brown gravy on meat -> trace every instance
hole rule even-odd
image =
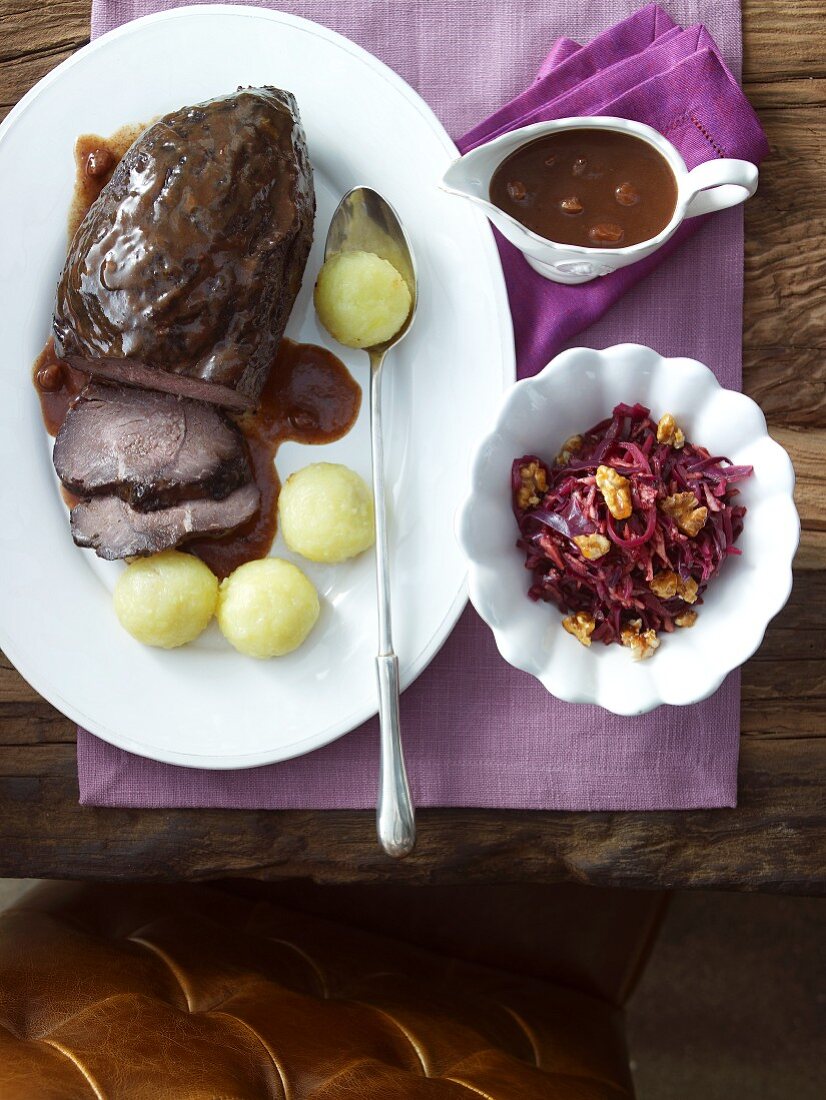
[[[182,547],[202,559],[219,578],[224,578],[241,564],[266,556],[273,541],[277,525],[276,507],[280,484],[274,462],[280,443],[288,440],[309,444],[323,444],[339,439],[349,431],[357,418],[361,402],[361,390],[343,363],[331,352],[316,345],[299,343],[283,338],[256,411],[237,419],[249,446],[253,478],[261,494],[261,505],[255,517],[248,523],[225,536],[190,540]]]
[[[192,539],[180,547],[202,559],[221,580],[240,565],[267,555],[277,528],[277,502],[280,484],[274,462],[280,443],[288,440],[308,444],[325,444],[343,437],[356,421],[361,403],[361,389],[340,359],[327,349],[282,338],[257,409],[235,418],[246,439],[254,481],[262,496],[259,510],[250,522],[221,537]],[[125,126],[109,138],[89,134],[78,138],[75,149],[76,175],[74,197],[69,219],[69,239],[110,178],[120,158],[145,127]],[[44,425],[51,436],[56,436],[72,403],[89,380],[89,376],[56,357],[52,336],[34,363],[32,377],[40,402]],[[63,496],[70,508],[79,502],[64,489]]]
[[[649,240],[661,232],[671,220],[676,205],[677,187],[675,176],[663,155],[646,141],[628,133],[604,129],[582,128],[555,132],[524,145],[504,160],[495,171],[490,184],[490,201],[532,231],[552,242],[597,248],[621,248]]]
[[[168,391],[242,410],[255,406],[300,286],[312,240],[314,205],[312,174],[294,96],[277,88],[246,88],[170,112],[143,131],[128,149],[77,230],[57,287],[54,315],[56,350],[74,365],[115,382]]]
[[[243,563],[267,556],[277,528],[277,502],[280,485],[274,462],[280,444],[288,440],[308,444],[325,444],[344,437],[356,421],[361,403],[361,389],[340,359],[323,347],[282,339],[257,410],[236,418],[247,442],[253,479],[261,495],[261,506],[252,520],[224,536],[192,539],[180,547],[197,555],[222,579]],[[33,380],[40,402],[44,424],[49,434],[55,437],[72,403],[90,379],[56,357],[51,337],[33,366]],[[63,490],[64,498],[70,509],[79,501]]]
[[[75,168],[75,181],[68,219],[68,239],[70,243],[80,223],[112,175],[117,164],[129,147],[145,128],[145,123],[125,125],[107,138],[92,133],[77,137],[74,150]],[[47,431],[51,436],[56,437],[71,404],[89,380],[89,375],[72,367],[55,355],[54,340],[51,335],[33,365],[32,376],[40,402],[42,417]]]

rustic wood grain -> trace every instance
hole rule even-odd
[[[90,0],[61,0],[39,4],[26,0],[3,0],[0,4],[0,118],[2,118],[30,87],[89,40]]]
[[[419,840],[415,853],[401,864],[392,863],[377,851],[373,813],[289,811],[262,813],[222,811],[107,810],[75,807],[76,782],[66,774],[74,766],[68,746],[62,768],[55,762],[47,775],[0,776],[0,797],[5,808],[0,823],[0,874],[101,879],[210,879],[228,875],[269,879],[303,877],[326,883],[375,882],[457,883],[461,882],[564,881],[646,888],[729,887],[738,889],[823,894],[826,871],[822,856],[826,840],[822,819],[803,809],[818,797],[821,748],[812,740],[799,738],[789,741],[743,742],[740,805],[736,810],[638,814],[584,814],[434,809],[418,814]]]
[[[760,191],[746,208],[747,237],[744,324],[744,388],[762,405],[774,436],[787,448],[795,464],[803,534],[793,597],[744,671],[739,804],[737,810],[641,814],[577,814],[440,810],[420,813],[418,851],[401,866],[388,861],[375,848],[373,814],[345,812],[123,811],[78,807],[73,725],[37,696],[0,654],[0,875],[118,878],[206,878],[245,874],[265,878],[304,876],[326,882],[563,880],[645,887],[720,887],[826,893],[826,372],[826,56],[823,46],[826,0],[744,0],[744,85],[768,133],[773,155],[762,168]],[[0,0],[0,119],[36,81],[88,39],[89,1],[75,0],[36,5],[24,0]]]
[[[801,522],[801,543],[795,562],[796,569],[824,569],[824,539],[826,535],[826,497],[824,481],[824,461],[826,457],[826,431],[822,428],[808,428],[798,429],[771,427],[771,434],[788,452],[794,464],[796,478],[795,499]]]
[[[803,531],[800,544],[795,560],[796,569],[815,569],[822,568],[822,562],[826,556],[826,532]]]
[[[816,79],[826,77],[826,58],[822,46],[822,32],[824,13],[823,0],[742,0],[744,61],[743,68],[743,81],[747,89],[752,84],[784,83],[795,78]]]
[[[424,811],[419,816],[420,838],[415,855],[399,867],[377,853],[372,813],[122,810],[78,807],[73,726],[21,688],[21,701],[3,703],[0,727],[0,875],[118,878],[211,878],[230,874],[270,878],[305,876],[321,882],[575,881],[643,887],[712,887],[826,894],[826,816],[824,812],[823,716],[826,709],[826,620],[826,571],[800,574],[789,604],[773,623],[757,656],[744,669],[739,807],[735,810],[637,814],[586,814],[456,810]],[[15,695],[16,673],[0,665],[0,691],[6,699]]]

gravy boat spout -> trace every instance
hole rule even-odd
[[[675,232],[684,219],[720,210],[744,201],[756,191],[758,172],[754,165],[743,160],[719,159],[700,164],[690,172],[679,152],[671,142],[653,128],[632,120],[609,116],[587,116],[566,118],[536,123],[501,135],[458,158],[449,166],[440,183],[442,190],[473,203],[482,210],[499,232],[523,253],[528,264],[543,277],[558,283],[573,284],[585,283],[641,260],[660,248]],[[492,177],[502,162],[519,148],[537,139],[561,130],[583,130],[588,129],[608,130],[632,135],[651,145],[668,164],[675,177],[677,192],[676,204],[670,221],[655,237],[624,247],[594,247],[560,243],[545,238],[526,227],[491,201],[490,188]]]
[[[490,201],[490,186],[492,178],[499,164],[518,148],[526,142],[526,132],[533,127],[527,127],[504,135],[472,150],[452,162],[443,176],[440,185],[446,192],[471,201],[480,208],[500,231],[519,248],[523,249],[529,235],[538,241],[542,240]]]
[[[447,192],[476,202],[488,212],[494,215],[499,209],[489,200],[489,189],[492,176],[499,163],[507,154],[498,149],[492,152],[492,147],[498,143],[493,142],[487,145],[480,146],[453,161],[443,176],[440,187]],[[511,145],[514,150],[521,141]]]

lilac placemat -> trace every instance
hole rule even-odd
[[[617,718],[597,708],[559,703],[528,675],[513,670],[498,657],[490,632],[469,608],[438,657],[402,698],[406,750],[415,802],[421,806],[465,806],[546,809],[677,809],[735,805],[739,731],[739,676],[734,673],[712,699],[691,708],[664,707],[639,719]],[[577,49],[638,8],[627,0],[585,0],[574,6],[551,5],[544,0],[287,0],[268,5],[313,19],[353,38],[395,69],[422,94],[457,139],[533,85],[540,90],[566,65],[587,66],[589,53]],[[323,749],[291,762],[243,771],[215,772],[162,765],[121,751],[81,730],[77,738],[81,803],[140,807],[367,808],[376,803],[377,728],[373,721]],[[742,212],[738,209],[715,217],[637,287],[625,286],[623,299],[573,342],[599,348],[627,340],[650,344],[665,355],[693,355],[712,366],[726,386],[739,386],[742,313]],[[739,76],[741,48],[739,4],[734,0],[668,3],[668,14],[681,24],[705,23],[731,72]],[[141,14],[179,5],[151,0],[94,0],[92,33],[99,34]],[[621,34],[628,36],[628,53],[678,33],[668,15],[652,6],[639,12]],[[520,360],[543,353],[521,345]]]

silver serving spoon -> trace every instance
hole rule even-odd
[[[381,389],[385,353],[405,336],[414,319],[417,302],[417,285],[415,263],[408,239],[393,208],[375,190],[357,186],[343,197],[331,221],[325,247],[325,260],[335,253],[356,250],[373,253],[390,262],[406,281],[411,295],[411,309],[406,321],[390,340],[366,349],[371,364],[370,409],[373,490],[375,504],[378,625],[379,648],[376,660],[381,738],[381,757],[377,814],[377,832],[382,849],[391,856],[401,858],[410,853],[415,845],[415,819],[406,772],[401,741],[399,710],[399,662],[393,648],[390,599],[389,557],[387,541],[382,428]]]

